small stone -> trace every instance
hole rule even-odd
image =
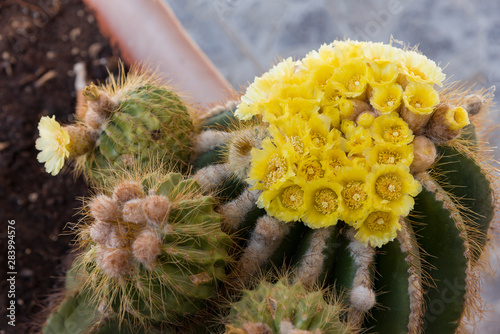
[[[32,193],[30,193],[28,197],[28,200],[31,202],[35,202],[37,201],[39,197],[38,193],[34,192]]]
[[[57,53],[54,51],[48,51],[46,54],[47,59],[51,60],[56,58],[57,57]]]
[[[75,41],[81,33],[81,28],[75,28],[70,31],[69,36],[72,41]]]

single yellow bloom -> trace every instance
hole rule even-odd
[[[407,79],[411,82],[423,83],[431,85],[436,84],[441,86],[446,76],[442,72],[441,68],[437,66],[435,62],[429,59],[425,56],[414,51],[406,51],[403,56],[402,59],[401,73],[405,75]]]
[[[36,141],[36,148],[41,152],[36,156],[39,162],[45,162],[45,170],[52,175],[57,175],[64,165],[65,161],[69,156],[70,153],[68,147],[70,144],[70,137],[68,131],[61,126],[55,119],[55,115],[51,118],[47,116],[43,116],[40,121],[38,127],[40,136]]]
[[[297,172],[297,176],[306,182],[310,182],[324,177],[325,172],[322,165],[317,157],[313,156],[309,156],[309,157],[301,161],[298,166]]]
[[[370,86],[374,87],[378,86],[391,84],[395,83],[398,77],[398,67],[395,63],[389,62],[385,62],[381,63],[377,62],[373,62],[368,64],[367,76],[367,80]]]
[[[321,164],[325,173],[325,177],[335,176],[340,172],[341,168],[346,167],[353,166],[353,162],[347,158],[346,153],[342,149],[338,148],[333,148],[322,152]]]
[[[405,89],[403,95],[403,99],[406,107],[416,114],[425,115],[431,114],[433,112],[434,108],[439,102],[439,94],[431,85],[422,83],[410,83]]]
[[[275,188],[264,191],[259,197],[256,204],[261,208],[265,208],[267,214],[280,220],[287,222],[295,221],[302,218],[307,208],[307,206],[304,189],[303,185],[296,179],[294,179],[286,182]]]
[[[342,64],[346,62],[351,60],[355,60],[359,61],[364,60],[363,46],[372,42],[362,42],[349,40],[341,41],[336,40],[331,44],[334,48],[334,51],[338,60],[339,58],[339,64]]]
[[[325,105],[327,106],[322,106],[321,109],[322,113],[327,116],[331,119],[331,127],[339,129],[340,125],[340,120],[341,114],[339,109],[340,108],[329,105]]]
[[[369,165],[382,164],[401,164],[406,166],[410,166],[412,162],[414,157],[413,152],[413,145],[396,145],[382,142],[374,146],[367,154],[367,158]]]
[[[310,99],[300,98],[295,98],[293,99],[287,100],[283,102],[285,112],[283,116],[283,123],[285,123],[292,117],[298,117],[304,121],[308,121],[311,117],[315,116],[320,108],[319,102]]]
[[[392,63],[396,65],[401,63],[404,52],[403,50],[384,43],[365,43],[362,47],[365,59],[371,62],[384,63]]]
[[[252,148],[251,152],[252,160],[251,167],[247,181],[249,184],[253,185],[253,189],[265,190],[274,187],[278,187],[287,180],[295,175],[294,164],[297,158],[294,150],[291,144],[287,143],[280,143],[279,147],[274,145],[270,138],[265,138],[262,142],[262,149]]]
[[[382,210],[390,210],[396,214],[402,216],[407,216],[409,212],[413,209],[414,201],[413,197],[418,195],[421,190],[421,186],[419,182],[415,180],[409,172],[409,167],[401,164],[396,165],[372,165],[371,172],[366,178],[366,182],[372,195],[373,207]]]
[[[334,106],[332,107],[337,107],[344,97],[345,99],[344,88],[340,83],[334,81],[330,78],[324,88],[323,87],[324,93],[323,98],[321,102],[323,105]]]
[[[446,125],[448,129],[453,131],[457,131],[470,124],[470,122],[467,111],[464,108],[460,107],[457,107],[453,108],[446,109],[445,118]]]
[[[357,120],[357,124],[367,129],[371,127],[375,119],[375,118],[374,114],[366,112],[365,112],[360,115],[359,115]]]
[[[369,149],[373,146],[373,141],[369,130],[358,125],[347,137],[347,141],[346,146],[349,158],[354,155],[359,155]]]
[[[312,228],[319,228],[331,226],[336,224],[339,218],[340,213],[343,211],[341,197],[341,193],[342,187],[337,183],[333,183],[323,179],[318,180],[307,184],[305,191],[305,196],[307,211],[302,219],[305,224]]]
[[[306,148],[306,152],[311,152],[316,153],[317,150],[324,150],[333,147],[337,141],[340,136],[340,132],[333,128],[330,132],[331,119],[326,115],[322,114],[315,116],[311,117],[307,123],[309,129],[308,134],[304,139],[304,143]]]
[[[392,113],[390,114],[385,114],[378,117],[375,120],[371,130],[371,134],[373,138],[377,144],[385,142],[397,145],[406,145],[412,142],[414,137],[413,133],[406,122],[397,115],[397,113]]]
[[[299,158],[306,153],[305,147],[303,139],[308,133],[308,129],[307,125],[303,120],[298,117],[288,117],[277,120],[275,124],[269,126],[268,129],[271,136],[278,147],[284,143],[290,143]]]
[[[341,216],[342,220],[349,224],[352,224],[363,216],[371,206],[372,195],[370,196],[369,190],[365,181],[368,173],[363,167],[344,167],[338,174],[336,180],[342,187],[341,195],[342,205],[344,210]]]
[[[386,114],[398,110],[401,104],[403,92],[403,90],[399,84],[388,84],[390,85],[378,86],[374,87],[372,93],[370,100],[371,105],[377,110],[384,114]]]
[[[373,247],[381,247],[385,244],[395,239],[397,235],[397,231],[401,230],[401,225],[399,222],[399,217],[390,211],[379,210],[377,211],[373,211],[367,214],[361,219],[355,222],[354,226],[357,230],[355,237],[356,239],[364,244],[368,244]]]
[[[343,94],[347,97],[352,98],[358,97],[364,94],[366,89],[367,83],[366,72],[367,74],[367,67],[365,62],[360,61],[352,60],[345,63],[342,63],[338,69],[336,70],[332,80],[337,82],[342,85],[342,89]]]

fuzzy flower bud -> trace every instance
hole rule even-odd
[[[89,205],[91,215],[97,220],[108,223],[113,223],[117,221],[121,218],[121,214],[120,209],[115,200],[112,199],[104,195],[100,195],[94,198],[93,198]]]
[[[111,224],[98,220],[92,224],[89,228],[89,234],[91,238],[94,242],[98,244],[103,245],[106,243],[108,237],[112,230]]]
[[[160,226],[164,222],[167,220],[171,205],[171,204],[167,197],[163,196],[155,195],[150,195],[145,199],[143,209],[144,207],[144,213],[148,223],[156,227]]]
[[[428,138],[424,136],[416,136],[413,142],[413,152],[414,158],[412,163],[410,166],[410,172],[413,174],[419,172],[424,171],[431,167],[437,157],[437,153],[436,148],[433,142]]]
[[[146,218],[145,218],[143,206],[144,206],[144,199],[133,199],[123,204],[123,221],[130,222],[135,224],[142,225],[146,223]]]
[[[126,275],[129,272],[131,263],[131,254],[127,250],[121,249],[113,249],[101,248],[102,252],[101,257],[100,266],[108,276],[116,278]]]
[[[113,197],[118,203],[122,205],[127,202],[133,199],[140,198],[144,197],[145,195],[144,191],[142,187],[139,183],[135,182],[123,182],[118,185],[115,189],[113,193]]]
[[[161,247],[162,243],[160,238],[156,234],[149,230],[144,230],[136,239],[132,244],[132,248],[133,256],[139,261],[144,264],[147,268],[151,269],[153,268],[157,258],[161,253]]]
[[[364,286],[357,286],[351,291],[350,296],[350,302],[353,307],[358,310],[365,312],[369,311],[375,305],[376,299],[374,291]]]

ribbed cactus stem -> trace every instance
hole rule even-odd
[[[290,228],[293,223],[284,223],[275,218],[266,215],[266,216],[259,218],[247,246],[238,260],[233,279],[242,284],[246,284],[256,272],[258,272],[261,266],[267,263],[269,259],[280,245],[283,239],[287,234]]]

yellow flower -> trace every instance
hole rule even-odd
[[[347,167],[353,165],[352,161],[347,158],[345,153],[342,149],[338,148],[333,148],[323,152],[321,162],[326,177],[334,176],[340,171],[342,167]]]
[[[278,147],[285,142],[291,144],[298,157],[299,157],[306,153],[303,138],[307,135],[308,131],[306,124],[298,117],[291,117],[287,118],[283,118],[277,121],[275,125],[270,125],[268,129],[270,134]]]
[[[65,159],[68,158],[70,153],[68,147],[70,144],[70,137],[68,131],[61,126],[55,119],[55,116],[51,117],[43,116],[40,121],[38,127],[41,136],[36,141],[36,148],[41,151],[38,155],[37,158],[39,162],[45,162],[45,170],[52,175],[57,175],[64,165]]]
[[[339,60],[339,64],[345,63],[347,61],[355,59],[356,60],[361,60],[364,58],[363,47],[366,43],[367,44],[371,42],[362,42],[349,40],[341,41],[336,40],[332,44],[336,56]]]
[[[316,115],[320,107],[318,102],[315,102],[314,100],[302,98],[295,98],[290,100],[286,101],[285,105],[284,122],[288,121],[290,117],[297,116],[301,119],[305,121],[309,120],[313,115]]]
[[[387,114],[400,108],[403,91],[400,85],[396,84],[389,84],[391,85],[378,86],[374,87],[372,93],[370,100],[371,105],[377,110],[383,114]]]
[[[378,209],[385,210],[391,210],[396,214],[402,216],[407,216],[414,204],[414,198],[421,190],[421,186],[419,182],[415,180],[409,172],[409,166],[400,165],[373,165],[371,169],[371,173],[367,176],[366,181],[371,195],[372,193],[373,206]]]
[[[330,105],[326,105],[328,106],[322,106],[321,110],[324,115],[328,116],[331,120],[331,126],[334,128],[339,128],[340,124],[340,119],[341,115],[340,111],[338,107],[334,107]]]
[[[350,157],[357,154],[362,154],[366,150],[373,146],[373,141],[369,131],[361,126],[357,126],[348,136],[346,146],[349,158]]]
[[[345,98],[344,89],[340,83],[330,80],[329,80],[325,86],[324,89],[324,93],[323,98],[321,102],[323,105],[327,105],[335,107],[337,107],[343,98]]]
[[[271,90],[275,85],[284,82],[288,82],[292,77],[295,71],[296,62],[291,59],[291,57],[274,66],[271,70],[260,77],[256,77],[254,81],[247,89],[246,93],[242,96],[241,101],[236,110],[235,115],[242,120],[247,120],[257,113],[258,109],[254,108],[254,104],[261,102],[266,102],[269,98]]]
[[[337,183],[328,182],[326,179],[321,179],[308,184],[305,192],[305,196],[307,211],[302,219],[305,224],[312,228],[319,228],[331,226],[336,224],[342,211],[341,194],[342,187]]]
[[[390,211],[378,210],[380,211],[373,211],[367,214],[361,219],[355,222],[354,226],[357,230],[355,237],[357,240],[365,244],[369,244],[373,247],[380,247],[393,240],[397,237],[397,231],[401,230],[401,225],[399,222],[399,217]]]
[[[461,107],[453,107],[455,108],[450,108],[446,110],[445,117],[445,124],[449,130],[457,131],[470,124],[470,122],[467,111]]]
[[[400,49],[387,44],[381,43],[365,43],[362,47],[363,52],[366,59],[371,62],[386,63],[391,63],[396,64],[400,63],[403,55],[404,51]]]
[[[423,55],[418,53],[414,51],[406,51],[402,58],[402,64],[401,73],[405,75],[407,79],[411,82],[425,83],[431,85],[436,84],[442,87],[442,83],[445,78],[445,74],[443,74],[441,68],[437,66],[435,62],[429,59]]]
[[[265,208],[268,215],[275,217],[280,220],[287,222],[295,221],[301,219],[307,208],[307,204],[306,202],[304,188],[297,179],[293,179],[286,182],[278,187],[264,191],[259,197],[256,204],[261,208]]]
[[[410,83],[405,89],[403,95],[403,99],[406,107],[416,114],[425,115],[429,114],[433,112],[434,108],[439,102],[439,95],[437,91],[427,84],[417,83]]]
[[[367,154],[367,158],[369,165],[382,164],[401,164],[406,166],[410,166],[412,162],[414,157],[413,152],[413,145],[396,145],[388,143],[381,143],[374,146]]]
[[[345,63],[341,64],[337,70],[331,80],[338,82],[342,85],[342,90],[343,94],[347,97],[352,98],[358,97],[364,94],[367,84],[366,74],[367,72],[367,67],[365,63],[360,61],[352,60]]]
[[[355,109],[354,103],[351,99],[344,98],[339,101],[338,109],[339,107],[340,115],[340,119],[349,119],[353,113]]]
[[[398,67],[395,63],[389,62],[377,63],[379,62],[373,62],[369,64],[367,72],[367,80],[370,85],[374,87],[381,85],[385,85],[394,83],[398,77]]]
[[[406,145],[412,142],[414,137],[413,132],[409,129],[408,124],[395,113],[388,114],[382,115],[376,118],[372,127],[371,135],[377,144],[385,142],[397,145]]]
[[[343,187],[341,193],[342,207],[343,205],[344,210],[341,216],[342,220],[349,224],[353,224],[357,220],[361,218],[371,206],[371,197],[365,181],[368,174],[365,168],[357,167],[344,167],[338,174],[337,179],[338,183]]]
[[[308,135],[304,139],[304,143],[306,148],[306,152],[315,152],[318,150],[323,150],[332,147],[340,136],[340,132],[335,129],[329,130],[331,123],[331,119],[326,115],[322,114],[311,117],[307,123],[309,130]]]
[[[366,112],[364,112],[358,116],[357,121],[358,125],[359,125],[367,129],[371,127],[375,119],[375,118],[374,114]]]
[[[296,159],[295,152],[291,144],[287,143],[282,143],[278,148],[274,145],[270,138],[265,138],[262,142],[262,148],[261,150],[253,148],[251,152],[252,160],[252,165],[247,182],[252,185],[254,189],[266,190],[271,188],[278,187],[287,180],[295,175],[294,167],[294,163]]]
[[[324,176],[325,172],[318,158],[313,156],[310,156],[299,163],[297,171],[297,176],[302,178],[305,181],[310,182],[318,179]]]

